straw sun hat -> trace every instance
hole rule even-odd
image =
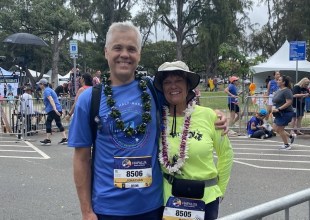
[[[196,88],[200,81],[200,76],[197,74],[189,70],[189,68],[184,62],[180,61],[175,61],[173,62],[166,62],[161,65],[158,69],[158,71],[155,75],[154,81],[154,85],[159,91],[163,92],[162,85],[164,75],[169,73],[170,72],[176,72],[180,71],[186,73],[185,76],[188,82],[189,90],[187,97],[187,101],[189,101],[193,98],[195,97],[195,93],[192,91]]]

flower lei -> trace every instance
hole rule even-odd
[[[116,101],[112,98],[113,95],[111,85],[110,74],[108,73],[103,74],[102,79],[103,84],[104,86],[104,90],[103,92],[107,99],[107,106],[110,107],[111,111],[109,115],[114,119],[117,128],[121,130],[125,133],[126,136],[130,137],[137,134],[144,134],[146,131],[147,124],[151,121],[151,116],[150,112],[151,108],[151,98],[149,94],[147,92],[147,85],[146,81],[142,79],[143,75],[136,72],[135,77],[136,80],[139,80],[139,84],[138,82],[139,87],[142,92],[141,94],[142,104],[144,112],[142,115],[142,123],[133,128],[129,126],[125,127],[125,123],[124,122],[121,118],[121,112],[117,109],[115,105]]]
[[[170,152],[168,141],[167,142],[168,131],[167,126],[168,128],[168,119],[169,111],[167,106],[163,106],[163,128],[161,133],[162,135],[162,139],[160,147],[159,160],[162,165],[163,166],[167,169],[170,174],[174,174],[176,173],[181,174],[180,170],[183,166],[185,162],[185,160],[190,157],[188,157],[188,143],[187,141],[188,137],[191,118],[191,115],[194,110],[196,102],[192,101],[185,110],[184,112],[185,114],[183,126],[181,130],[182,135],[180,136],[181,142],[180,140],[179,154],[175,155],[171,158],[169,155],[169,150]]]

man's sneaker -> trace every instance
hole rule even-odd
[[[293,144],[295,139],[297,135],[295,134],[291,134],[289,137],[291,145],[292,144]]]
[[[66,138],[62,138],[62,139],[59,143],[59,144],[63,144],[64,145],[68,143],[68,139]]]
[[[39,142],[43,145],[50,145],[51,144],[51,140],[49,139],[44,139],[44,140]]]
[[[281,150],[290,150],[291,148],[290,144],[284,144],[278,149]]]

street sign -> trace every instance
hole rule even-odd
[[[77,55],[78,53],[78,45],[77,40],[70,40],[70,44],[69,42],[70,46],[70,57],[73,55]]]
[[[75,59],[73,58],[78,58],[78,54],[70,54],[70,58]]]
[[[304,60],[306,59],[306,41],[294,41],[290,42],[289,56],[289,60],[291,61]]]

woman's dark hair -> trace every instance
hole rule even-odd
[[[172,72],[167,72],[167,73],[162,75],[161,82],[160,81],[161,86],[163,86],[163,82],[167,77],[172,76],[177,76],[181,77],[186,80],[188,87],[190,83],[188,79],[187,80],[187,76],[186,72],[180,71],[170,71]]]
[[[83,73],[81,77],[84,79],[85,85],[90,86],[92,86],[92,78],[91,74],[87,73],[84,73],[84,75]]]
[[[286,87],[290,89],[292,88],[291,83],[291,78],[289,76],[283,75],[281,77],[283,82],[284,82],[285,87]]]

